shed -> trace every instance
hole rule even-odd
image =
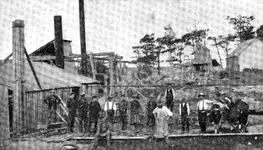
[[[230,71],[243,71],[243,69],[248,68],[250,68],[263,69],[263,41],[257,38],[254,38],[243,42],[232,52],[229,55],[226,59],[227,65],[227,70]]]
[[[43,103],[43,99],[48,96],[50,90],[55,89],[57,94],[62,100],[64,104],[69,96],[70,91],[74,91],[78,94],[82,86],[86,91],[86,93],[91,94],[97,91],[90,91],[94,89],[89,87],[94,84],[98,84],[99,82],[88,77],[68,72],[54,65],[48,64],[44,62],[31,62],[34,68],[38,79],[43,90],[40,90],[28,62],[25,60],[25,68],[24,70],[25,74],[23,83],[24,91],[24,99],[21,103],[19,109],[22,117],[20,121],[21,123],[21,133],[29,133],[37,130],[39,125],[47,124],[47,118],[48,110],[47,106]],[[12,62],[10,61],[0,66],[0,84],[5,85],[8,89],[8,91],[12,91],[14,84],[13,69]],[[58,112],[58,116],[62,119],[66,117],[66,113],[63,109],[59,107]],[[9,108],[9,117],[13,118],[12,115],[13,110]],[[12,133],[12,119],[10,119],[9,126]],[[0,103],[4,103],[5,99],[0,99]],[[12,98],[6,102],[12,101]],[[6,95],[11,96],[13,95],[8,95],[5,91]]]

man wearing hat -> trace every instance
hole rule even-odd
[[[190,115],[190,110],[189,103],[185,100],[187,99],[183,98],[181,103],[179,105],[179,115],[181,116],[182,132],[183,134],[185,130],[185,127],[188,133],[189,131],[189,120],[188,116]]]
[[[169,132],[168,123],[169,118],[173,115],[171,111],[165,106],[163,106],[163,102],[162,100],[158,100],[157,105],[158,106],[154,109],[153,113],[155,117],[157,128],[155,136],[157,138],[165,138],[168,143],[168,136]]]
[[[80,97],[78,106],[78,110],[79,124],[79,128],[80,132],[86,132],[84,133],[88,132],[88,128],[87,130],[88,124],[88,117],[89,103],[90,103],[85,97],[85,92],[82,92],[80,95]]]
[[[112,122],[113,120],[114,114],[115,114],[117,109],[116,104],[113,100],[113,97],[111,96],[109,96],[105,104],[104,105],[104,110],[106,113],[107,119],[108,119],[110,123],[114,123]]]
[[[157,105],[154,99],[154,94],[150,94],[149,99],[146,105],[147,115],[147,125],[152,128],[153,131],[155,124],[155,118],[153,113],[154,109],[158,106]]]
[[[68,131],[72,133],[73,131],[74,125],[76,114],[77,105],[76,96],[74,92],[71,92],[68,100],[67,100],[68,116]]]
[[[202,93],[201,92],[198,96],[200,100],[198,101],[197,106],[198,114],[199,124],[201,129],[201,133],[205,133],[206,131],[206,126],[207,114],[210,108],[212,103],[214,102],[206,99],[205,100],[205,95]]]
[[[131,113],[130,116],[130,124],[134,126],[135,128],[135,134],[138,135],[140,131],[140,113],[142,112],[142,108],[139,101],[139,96],[137,95],[133,95],[132,98],[132,100],[130,104]]]
[[[98,122],[99,114],[101,110],[101,107],[98,101],[98,97],[96,96],[94,96],[93,95],[92,100],[89,107],[89,118],[88,129],[91,134],[91,127],[93,123],[94,125],[94,130],[93,134],[95,134],[97,130],[97,126]]]
[[[126,130],[128,121],[127,119],[128,115],[127,117],[128,107],[128,103],[127,99],[126,99],[124,94],[121,95],[121,100],[119,106],[120,117],[121,125],[121,130]]]

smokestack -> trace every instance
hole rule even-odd
[[[64,57],[63,44],[63,40],[62,23],[62,17],[60,16],[54,16],[54,23],[55,39],[55,43],[54,41],[55,49],[56,60],[55,62],[57,66],[64,69]]]
[[[24,51],[24,21],[22,20],[15,20],[12,25],[13,31],[13,37],[12,41],[13,47],[13,67],[14,77],[13,79],[14,83],[13,88],[14,92],[13,105],[13,132],[18,134],[21,130],[23,124],[22,123],[22,112],[23,92],[24,70],[25,66]]]
[[[84,0],[79,0],[79,16],[80,32],[80,37],[81,53],[81,62],[80,67],[81,65],[81,71],[83,75],[87,75],[88,71],[87,73],[87,60],[86,56],[87,56],[86,52],[86,48],[85,31],[85,19],[84,4]]]

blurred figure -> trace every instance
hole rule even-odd
[[[160,99],[157,103],[157,108],[154,109],[153,113],[155,117],[156,121],[157,128],[156,132],[155,137],[160,138],[165,138],[168,143],[168,133],[169,135],[168,122],[169,118],[173,115],[171,111],[165,106],[163,106],[163,103]]]
[[[97,127],[99,115],[100,110],[101,112],[101,107],[98,101],[98,97],[97,96],[93,96],[92,99],[91,104],[90,102],[89,113],[89,120],[88,127],[89,133],[92,133],[91,130],[92,125],[94,124],[94,130],[93,134],[95,134],[97,131]]]
[[[141,104],[140,106],[139,100],[139,96],[137,95],[133,95],[132,98],[131,105],[130,103],[131,107],[130,105],[131,110],[131,114],[130,118],[131,116],[130,124],[134,126],[135,128],[135,134],[138,135],[140,131],[140,124],[141,126],[140,119],[140,115],[142,111]]]
[[[153,132],[155,125],[155,118],[153,112],[154,110],[157,106],[157,104],[154,99],[154,94],[150,94],[149,99],[149,100],[146,105],[147,115],[147,126],[151,128]]]
[[[71,134],[73,131],[74,125],[76,114],[77,105],[76,96],[74,92],[71,92],[70,95],[69,99],[67,100],[68,116],[68,130]]]
[[[85,98],[85,94],[84,92],[80,94],[80,96],[78,108],[79,125],[79,128],[80,132],[84,132],[87,133],[88,131],[88,113],[90,102]]]
[[[48,125],[50,125],[52,123],[57,122],[56,112],[57,108],[57,107],[61,102],[57,95],[56,94],[54,89],[53,88],[50,92],[50,95],[45,99],[44,100],[44,104],[45,102],[48,106],[49,112],[48,121]]]
[[[186,129],[188,134],[189,130],[189,120],[190,110],[189,103],[185,100],[187,99],[183,98],[181,103],[179,105],[179,115],[181,116],[182,132],[183,134],[185,131],[185,127]]]
[[[172,112],[173,112],[174,105],[174,101],[175,93],[174,89],[172,89],[171,83],[168,83],[167,85],[167,89],[166,89],[164,97],[165,97],[166,101],[166,105],[168,109]]]
[[[205,99],[205,95],[202,93],[201,92],[198,96],[199,100],[197,104],[198,116],[199,124],[201,129],[201,133],[205,133],[206,131],[206,124],[208,111],[210,110],[210,106],[212,105],[213,101],[212,101]]]
[[[95,137],[93,149],[94,148],[96,149],[98,146],[98,142],[100,138],[105,138],[106,136],[107,143],[107,147],[111,146],[110,145],[111,131],[109,123],[109,121],[106,116],[105,112],[102,109],[99,114],[99,118],[96,132]]]
[[[121,95],[121,100],[119,106],[120,117],[121,125],[121,130],[126,130],[128,121],[127,119],[128,115],[127,117],[128,107],[128,101],[126,99],[124,94]]]

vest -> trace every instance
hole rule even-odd
[[[181,114],[182,116],[187,115],[188,115],[187,112],[187,103],[181,103]],[[184,105],[183,106],[183,104],[184,104]]]
[[[173,98],[173,93],[172,89],[167,89],[167,96],[165,97],[169,98]]]

